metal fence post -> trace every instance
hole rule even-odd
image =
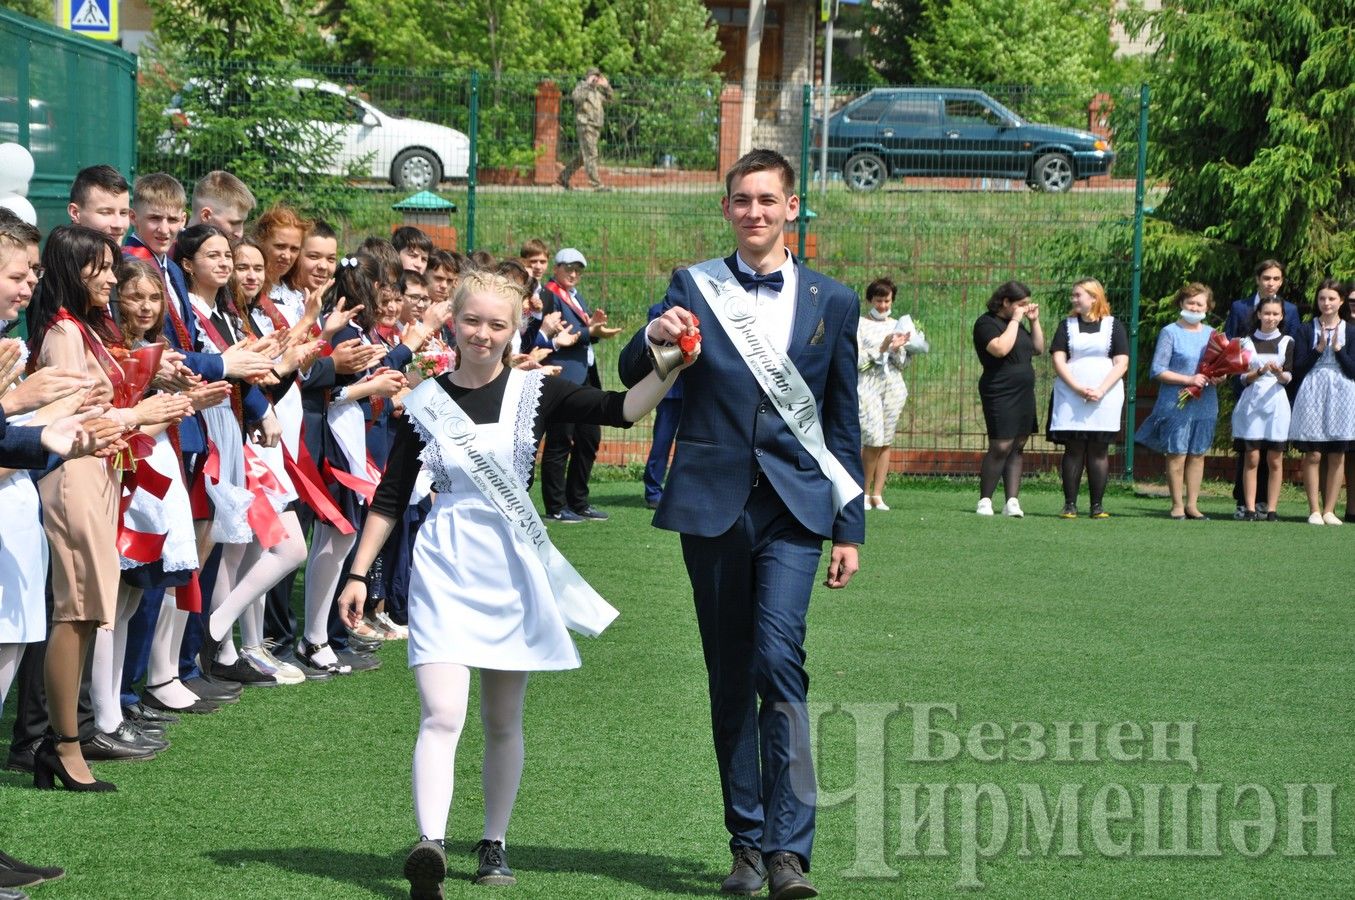
[[[479,70],[473,70],[470,75],[469,129],[470,135],[467,189],[467,220],[466,253],[474,252],[476,243],[477,172],[478,166],[479,86]]]
[[[1140,313],[1146,167],[1150,89],[1147,83],[1142,83],[1140,90],[1133,240],[1131,286],[1131,310],[1129,334],[1129,366],[1127,382],[1125,479],[1131,483],[1134,478],[1134,446],[1133,433],[1136,426],[1138,345]]]
[[[800,165],[800,186],[799,190],[801,210],[797,219],[798,229],[797,256],[801,259],[805,257],[807,238],[807,218],[804,214],[806,210],[805,205],[808,193],[811,137],[810,130],[813,90],[812,85],[806,83],[803,87],[802,108],[802,127]]]

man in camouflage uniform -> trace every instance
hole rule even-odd
[[[570,190],[570,179],[582,164],[591,185],[595,190],[611,190],[602,184],[598,170],[598,142],[604,119],[604,104],[612,99],[612,90],[609,81],[597,67],[589,69],[584,79],[578,82],[571,95],[575,105],[578,151],[561,173],[559,182],[566,190]]]

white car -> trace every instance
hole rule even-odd
[[[416,191],[436,189],[441,180],[468,178],[469,156],[469,138],[459,130],[421,120],[396,117],[384,112],[336,84],[308,78],[292,80],[292,85],[299,93],[320,92],[326,95],[319,106],[334,110],[333,116],[306,122],[308,128],[333,139],[331,164],[326,167],[326,174],[345,175],[357,170],[375,179],[387,180],[397,188]],[[181,108],[183,92],[202,87],[196,80],[190,80],[173,99],[165,113],[180,129],[191,130],[192,122]],[[184,140],[184,133],[161,135],[160,149],[167,150]]]

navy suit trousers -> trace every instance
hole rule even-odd
[[[657,502],[661,499],[670,454],[681,416],[682,399],[665,397],[656,408],[653,423],[653,437],[643,476],[644,492],[646,501]]]
[[[752,492],[741,516],[725,534],[710,538],[681,534],[683,554],[691,582],[709,681],[713,733],[731,847],[746,846],[768,853],[794,851],[809,868],[815,821],[816,786],[809,740],[804,642],[808,606],[822,552],[823,539],[802,527],[764,478]]]

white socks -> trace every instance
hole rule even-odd
[[[430,839],[444,839],[453,795],[456,748],[465,723],[470,674],[467,666],[434,663],[415,667],[415,678],[421,701],[421,720],[413,758],[413,795],[416,824],[420,834]],[[524,757],[522,715],[527,673],[481,670],[481,717],[485,733],[485,755],[482,780],[485,798],[485,839],[503,841],[520,782]]]

